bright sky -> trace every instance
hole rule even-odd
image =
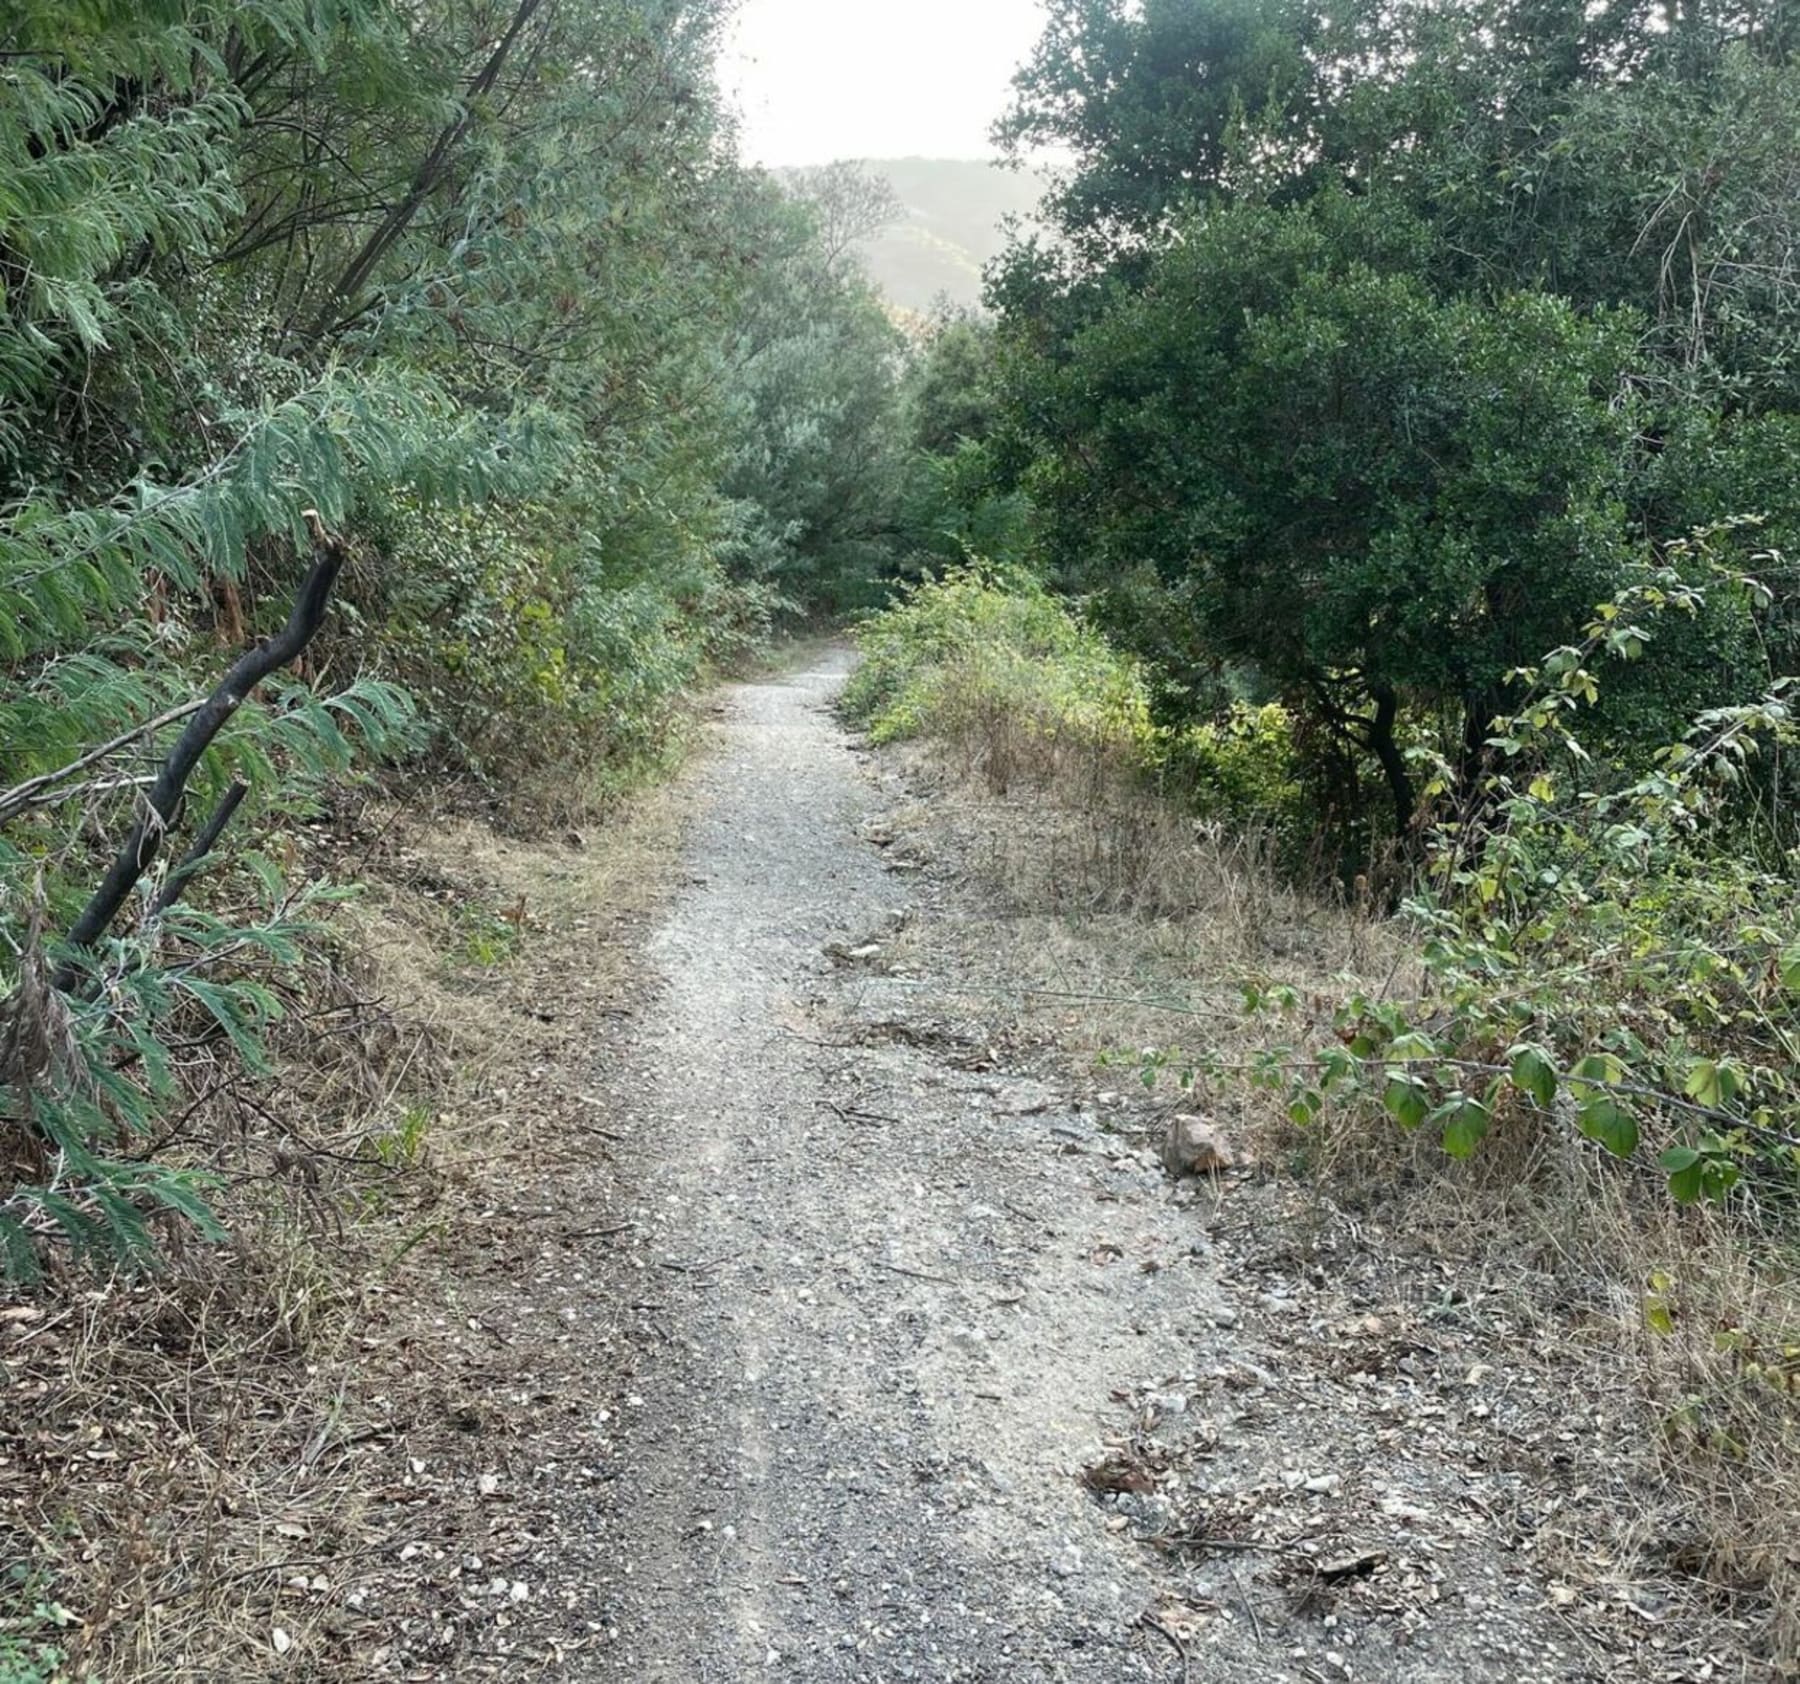
[[[1008,104],[1011,75],[1037,41],[1043,23],[1044,0],[744,0],[720,71],[724,86],[743,114],[743,152],[749,161],[771,167],[820,163],[842,158],[985,158],[994,155],[987,133]]]

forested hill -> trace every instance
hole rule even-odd
[[[959,306],[970,307],[980,303],[982,268],[1004,249],[1007,219],[1033,217],[1047,184],[1034,172],[980,161],[908,158],[868,161],[868,173],[890,182],[904,216],[862,247],[866,270],[886,299],[903,310],[925,313],[942,296]]]

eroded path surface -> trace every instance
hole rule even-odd
[[[1170,1653],[1136,1622],[1152,1596],[1140,1555],[1114,1537],[1079,1481],[1119,1372],[1182,1367],[1182,1329],[1204,1314],[1210,1290],[1185,1218],[1141,1155],[1082,1150],[1094,1127],[1046,1090],[984,1070],[981,1048],[925,1044],[854,964],[858,943],[916,912],[906,883],[867,834],[879,795],[829,712],[845,663],[835,656],[811,672],[730,692],[724,748],[700,773],[703,809],[688,838],[688,882],[651,951],[663,977],[659,1007],[607,1083],[626,1137],[618,1159],[641,1166],[620,1313],[635,1318],[637,1369],[599,1432],[622,1459],[596,1526],[606,1638],[587,1657],[585,1674],[603,1680],[1115,1680],[1169,1676]],[[1134,1201],[1123,1258],[1095,1257],[1081,1220],[1100,1196]]]

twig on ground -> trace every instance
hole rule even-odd
[[[1138,1541],[1149,1546],[1166,1550],[1183,1549],[1208,1550],[1224,1553],[1260,1553],[1279,1554],[1295,1548],[1294,1542],[1273,1543],[1171,1534],[1143,1535]]]
[[[1227,1563],[1227,1569],[1239,1596],[1240,1601],[1249,1619],[1254,1636],[1259,1643],[1265,1640],[1265,1634],[1259,1617],[1234,1563]]]
[[[1161,1636],[1174,1648],[1180,1661],[1182,1684],[1187,1684],[1190,1677],[1190,1657],[1185,1644],[1179,1635],[1152,1613],[1146,1610],[1140,1617],[1140,1623]]]
[[[901,1276],[940,1284],[953,1285],[958,1284],[947,1277],[879,1260],[873,1260],[873,1267]]]
[[[888,1115],[851,1107],[845,1107],[828,1100],[818,1100],[813,1103],[818,1108],[829,1109],[845,1122],[874,1122],[892,1124],[898,1124],[901,1119]]]

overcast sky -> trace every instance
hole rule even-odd
[[[1007,105],[1011,75],[1038,39],[1044,0],[744,0],[720,74],[743,116],[745,157],[767,167],[866,157],[984,158],[994,154],[987,132]]]

